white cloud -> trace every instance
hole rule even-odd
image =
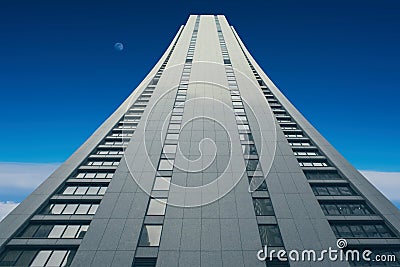
[[[388,172],[368,171],[359,171],[376,187],[389,199],[394,202],[400,203],[400,172]]]
[[[48,177],[60,164],[58,163],[45,163],[41,164],[37,163],[0,163],[0,221],[18,205],[18,202],[24,199]]]
[[[0,221],[14,209],[20,203],[16,203],[11,201],[4,202],[0,201]]]
[[[42,163],[44,164],[36,163],[0,163],[0,188],[4,189],[5,188],[34,189],[39,185],[61,164],[57,163]]]

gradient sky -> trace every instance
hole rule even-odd
[[[135,88],[163,53],[181,24],[185,23],[189,14],[225,14],[259,64],[282,91],[306,117],[358,170],[400,171],[399,154],[400,110],[399,106],[400,70],[400,1],[324,1],[229,1],[207,0],[171,1],[39,1],[1,0],[0,5],[0,126],[0,162],[28,162],[41,163],[62,162],[77,149]],[[113,44],[121,41],[126,48],[121,52],[115,51]]]

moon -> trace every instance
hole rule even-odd
[[[119,42],[115,43],[114,46],[115,50],[120,51],[122,51],[124,48],[123,44]]]

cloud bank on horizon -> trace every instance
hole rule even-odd
[[[0,163],[0,221],[9,213],[24,199],[46,179],[60,164],[58,163],[41,164],[31,163]],[[398,207],[400,208],[400,180],[400,172],[360,171],[364,176]]]

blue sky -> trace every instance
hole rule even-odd
[[[0,162],[37,163],[61,163],[79,147],[134,89],[162,54],[181,24],[184,24],[189,14],[225,14],[260,65],[282,91],[323,135],[358,169],[385,172],[400,172],[398,133],[400,129],[399,117],[400,59],[400,2],[396,0],[370,1],[294,1],[230,1],[220,0],[162,1],[37,1],[5,0],[0,2],[0,109],[2,130],[0,134]],[[0,201],[20,201],[27,192],[17,197],[0,193]],[[125,48],[120,53],[113,48],[115,42],[122,42]],[[9,179],[6,174],[0,180]]]

